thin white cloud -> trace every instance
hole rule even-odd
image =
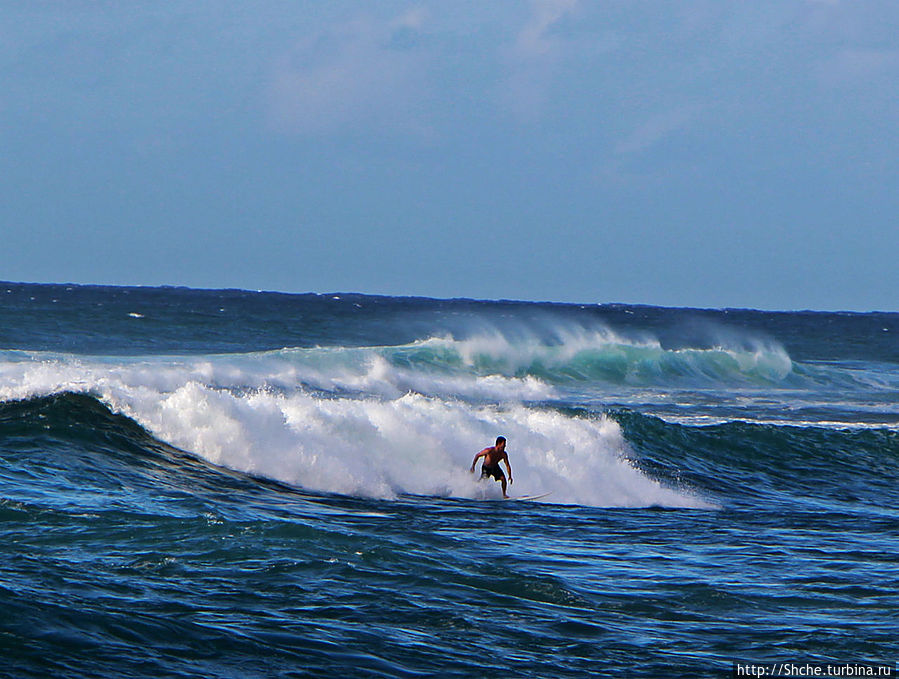
[[[520,59],[541,59],[552,55],[554,51],[558,49],[559,39],[551,34],[552,27],[567,14],[573,11],[578,4],[577,0],[537,0],[532,3],[533,9],[531,17],[517,35],[512,53]]]
[[[423,7],[412,7],[404,13],[398,16],[390,22],[393,27],[410,29],[414,30],[418,30],[424,27],[428,14],[427,10]]]
[[[565,40],[552,32],[561,20],[577,9],[578,0],[534,0],[529,18],[518,32],[512,45],[505,54],[509,74],[505,82],[502,97],[504,105],[517,117],[526,121],[532,121],[540,117],[559,64],[563,57],[567,46]]]
[[[269,122],[280,132],[307,135],[349,131],[359,125],[397,132],[427,134],[426,126],[416,114],[417,104],[426,86],[425,67],[418,55],[393,41],[399,31],[417,31],[427,19],[424,11],[415,9],[388,20],[358,18],[326,31],[299,39],[287,54],[282,55],[274,66],[267,90]]]
[[[620,154],[634,153],[646,150],[670,135],[687,126],[692,120],[694,116],[693,110],[688,107],[682,107],[656,114],[649,117],[641,122],[623,139],[616,146],[616,152]]]

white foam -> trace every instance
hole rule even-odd
[[[657,339],[648,337],[626,338],[601,325],[589,328],[576,325],[560,325],[546,323],[540,325],[538,333],[534,327],[508,326],[501,331],[496,328],[482,328],[467,338],[458,339],[451,336],[435,337],[417,342],[409,346],[443,348],[457,353],[467,367],[476,367],[485,359],[490,361],[491,367],[509,375],[531,368],[536,364],[551,367],[563,366],[584,352],[621,347],[632,347],[662,351]]]
[[[707,503],[664,487],[640,473],[625,459],[628,449],[617,423],[607,418],[591,419],[571,418],[554,411],[519,406],[477,406],[410,393],[395,399],[320,398],[301,392],[286,395],[261,392],[238,396],[191,382],[153,402],[122,401],[112,404],[165,440],[223,466],[316,490],[374,497],[391,497],[401,493],[477,498],[499,494],[498,484],[478,484],[468,470],[473,455],[500,433],[507,435],[517,495],[553,491],[552,501],[587,505],[704,507]]]
[[[516,378],[499,375],[441,374],[405,369],[392,365],[374,350],[310,349],[197,357],[90,358],[79,356],[38,352],[1,352],[6,360],[0,359],[0,400],[20,399],[68,390],[87,391],[118,384],[132,388],[171,391],[191,381],[226,390],[294,390],[301,387],[391,398],[397,398],[410,391],[430,395],[487,400],[539,401],[551,399],[557,394],[551,386],[531,376]]]
[[[665,372],[677,376],[700,376],[713,381],[743,379],[781,382],[793,373],[793,362],[785,349],[775,341],[735,336],[724,338],[705,348],[689,347],[677,349],[665,349],[657,338],[647,335],[625,336],[599,324],[588,327],[571,324],[551,324],[547,322],[538,326],[482,327],[469,337],[457,338],[450,336],[432,337],[397,349],[427,349],[456,357],[468,370],[513,376],[536,370],[562,371],[558,375],[567,375],[569,370],[579,370],[577,363],[582,358],[587,366],[593,361],[604,362],[625,372],[629,379],[665,379]]]
[[[514,401],[490,405],[416,393],[390,394],[397,386],[388,383],[383,395],[332,397],[313,394],[302,388],[273,390],[266,387],[291,380],[283,364],[262,355],[195,359],[102,359],[46,354],[8,356],[0,364],[0,400],[25,398],[66,391],[92,392],[114,410],[129,416],[162,440],[216,464],[319,491],[387,498],[406,493],[472,498],[499,497],[499,484],[477,481],[468,471],[473,455],[500,434],[507,436],[515,483],[510,490],[519,495],[553,492],[547,500],[583,505],[641,507],[655,505],[674,507],[710,507],[704,500],[665,487],[645,476],[627,460],[628,448],[617,423],[607,417],[577,418]],[[365,379],[377,381],[376,368]]]

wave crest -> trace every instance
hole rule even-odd
[[[274,354],[188,359],[99,359],[43,355],[0,363],[1,400],[24,399],[64,392],[90,393],[114,411],[129,417],[160,440],[218,465],[318,491],[387,498],[407,493],[480,499],[499,496],[498,484],[478,482],[468,471],[473,455],[501,433],[509,439],[516,495],[552,492],[551,501],[592,506],[631,506],[708,507],[702,500],[666,487],[642,474],[629,460],[629,450],[617,422],[605,416],[579,417],[554,409],[528,406],[518,402],[480,403],[409,392],[396,396],[315,392],[294,383],[292,390],[271,388],[273,384],[290,381],[289,372]]]
[[[478,375],[496,375],[521,378],[530,377],[553,383],[584,381],[639,385],[697,383],[778,383],[788,378],[793,371],[793,362],[784,348],[776,343],[757,340],[745,341],[736,346],[718,345],[707,347],[666,348],[655,338],[626,338],[606,329],[568,328],[549,338],[528,335],[508,336],[497,331],[459,340],[451,336],[434,337],[404,346],[383,348],[376,350],[394,365],[446,371],[464,371]]]

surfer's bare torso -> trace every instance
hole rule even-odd
[[[475,466],[478,459],[483,458],[483,464],[481,470],[481,478],[486,478],[491,477],[502,484],[503,497],[507,497],[506,490],[507,484],[505,475],[500,467],[500,462],[504,463],[509,473],[508,483],[513,483],[511,468],[507,454],[505,450],[506,440],[504,437],[498,437],[495,446],[486,448],[476,454],[472,463],[470,472],[474,472]]]
[[[484,456],[483,467],[499,467],[500,461],[507,461],[508,457],[504,450],[498,450],[496,446],[485,449],[481,451],[487,454]]]

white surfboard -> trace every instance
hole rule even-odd
[[[519,497],[512,496],[503,499],[511,500],[526,501],[530,501],[540,499],[546,497],[551,494],[552,491],[541,494],[526,496],[517,496]]]

